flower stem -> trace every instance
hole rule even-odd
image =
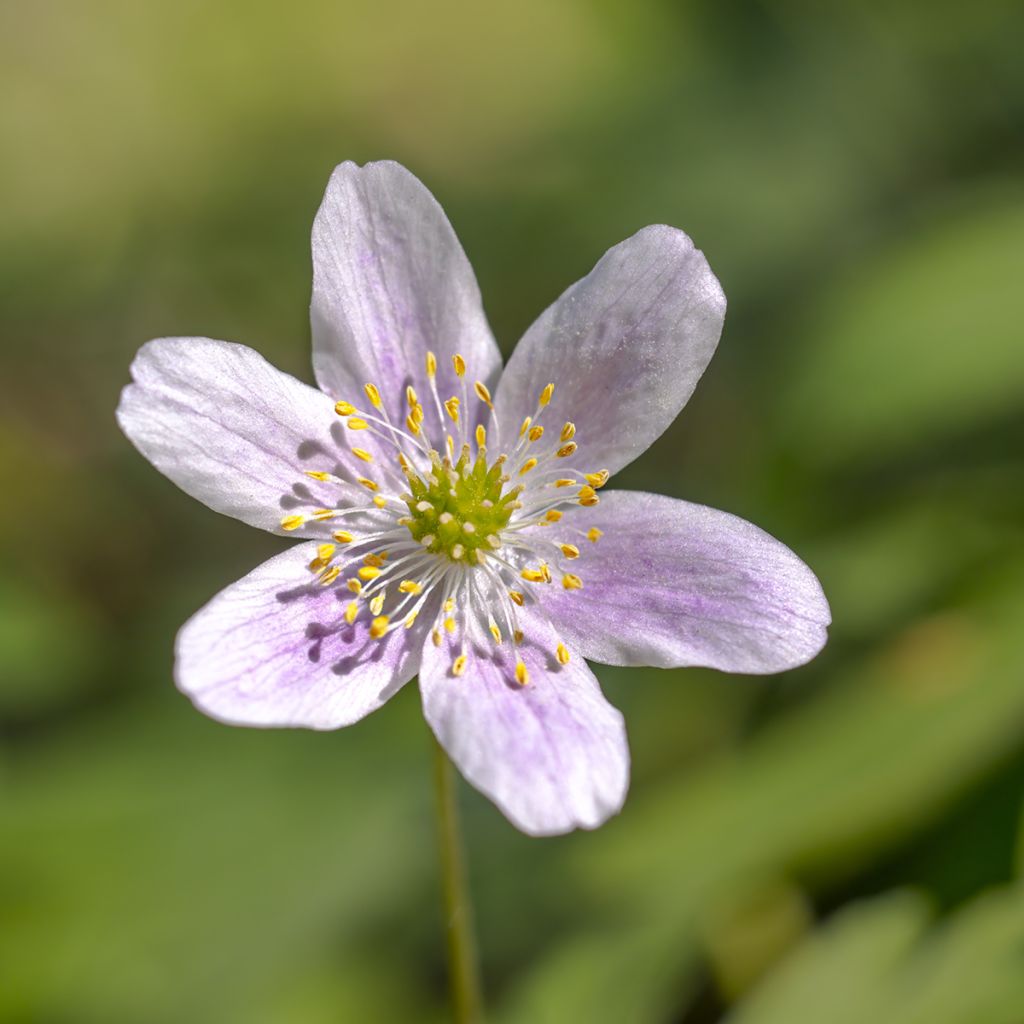
[[[472,915],[456,797],[456,782],[454,768],[440,744],[431,736],[434,749],[434,778],[437,808],[440,859],[453,1017],[456,1024],[479,1024],[482,1020],[482,1002]]]

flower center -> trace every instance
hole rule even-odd
[[[510,478],[502,472],[506,457],[500,457],[488,466],[484,450],[472,460],[467,445],[455,465],[433,458],[431,470],[424,478],[410,469],[406,474],[411,494],[403,496],[411,515],[403,520],[414,540],[431,553],[444,556],[453,561],[481,562],[483,553],[500,548],[500,533],[508,524],[514,510],[519,507],[516,501],[523,487],[515,487],[502,493]]]
[[[304,469],[305,477],[338,490],[336,500],[295,489],[297,509],[281,518],[281,529],[321,541],[308,568],[319,584],[349,591],[341,621],[349,628],[367,617],[369,637],[380,641],[398,629],[411,629],[428,606],[436,618],[430,631],[434,646],[453,645],[452,676],[466,672],[473,622],[483,622],[496,647],[509,642],[516,651],[514,682],[526,686],[530,674],[517,651],[525,636],[520,614],[539,601],[541,589],[560,583],[565,590],[581,591],[584,582],[572,569],[582,541],[597,543],[603,531],[562,516],[574,506],[593,507],[609,475],[606,469],[587,473],[574,465],[576,427],[572,422],[548,423],[555,384],[546,385],[518,429],[498,423],[489,388],[478,380],[468,387],[465,359],[453,355],[456,393],[445,399],[438,387],[436,357],[427,352],[425,401],[410,383],[404,390],[406,415],[392,416],[375,384],[364,384],[365,405],[339,399],[334,409],[354,438],[372,437],[371,450],[357,444],[348,449],[355,462],[329,469]],[[559,666],[568,664],[570,653],[560,641],[552,653]],[[489,461],[488,442],[504,452]]]

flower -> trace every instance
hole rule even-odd
[[[471,267],[441,207],[416,177],[396,163],[342,164],[333,173],[313,227],[312,337],[316,390],[277,370],[249,347],[201,338],[163,338],[142,346],[118,410],[119,425],[144,456],[181,488],[213,509],[259,528],[303,539],[226,589],[184,624],[176,643],[176,684],[207,714],[231,724],[332,729],[352,724],[376,709],[418,673],[425,719],[460,770],[524,832],[541,835],[597,826],[621,808],[628,787],[629,755],[622,715],[606,701],[585,659],[616,665],[707,666],[731,672],[772,673],[809,661],[825,643],[829,610],[816,576],[781,543],[733,515],[654,494],[602,490],[611,475],[640,455],[673,422],[717,347],[726,300],[703,255],[682,231],[650,225],[606,253],[591,272],[557,299],[527,331],[503,372]]]

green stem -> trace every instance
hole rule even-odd
[[[482,1020],[482,1002],[472,916],[456,796],[456,781],[454,769],[441,745],[432,737],[434,748],[434,779],[436,796],[444,913],[448,952],[450,987],[455,1024],[479,1024]]]

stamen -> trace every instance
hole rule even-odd
[[[528,433],[528,438],[530,442],[535,442],[541,439],[544,433],[544,427],[539,425],[531,427]]]
[[[369,605],[371,611],[375,616],[379,616],[383,608],[386,597],[386,591],[381,591],[370,600]]]
[[[344,615],[345,620],[348,625],[352,625],[357,617],[359,610],[359,605],[357,601],[353,600],[347,606]]]
[[[362,430],[369,429],[369,424],[366,420],[352,415],[347,421],[347,427],[352,430]]]
[[[523,579],[529,582],[538,583],[547,582],[545,572],[541,570],[536,570],[527,568],[522,570],[520,574]]]
[[[353,447],[351,450],[354,455],[359,459],[365,462],[369,463],[373,461],[373,455],[364,449]]]
[[[336,548],[334,544],[329,543],[319,544],[317,550],[319,559],[323,561],[325,564],[330,562],[335,552]]]
[[[574,559],[578,558],[580,553],[578,548],[572,544],[564,543],[559,545],[560,549],[565,557],[570,559]]]
[[[481,452],[485,449],[486,443],[486,428],[481,424],[476,427],[475,433],[475,437],[478,448]]]
[[[304,515],[290,515],[281,519],[280,524],[281,528],[286,531],[294,531],[303,525],[307,521]]]
[[[567,420],[563,427],[559,438],[564,442],[570,441],[575,436],[576,430],[575,424]]]
[[[587,539],[592,543],[596,543],[601,536],[603,536],[603,531],[596,527],[591,527],[586,534]]]
[[[425,362],[426,368],[426,372],[429,378],[432,379],[436,376],[437,362],[435,354],[431,351],[427,351]]]
[[[357,477],[357,482],[364,487],[371,491],[376,491],[379,489],[379,485],[372,480],[362,477]]]
[[[556,658],[559,663],[564,666],[570,662],[570,653],[563,643],[560,642],[557,646],[556,651]]]
[[[452,673],[457,677],[462,676],[466,670],[468,659],[465,654],[461,654],[453,660],[452,669]]]
[[[578,493],[579,504],[588,507],[594,506],[599,503],[599,499],[594,489],[589,486],[584,486]]]
[[[350,403],[345,401],[338,401],[335,405],[335,411],[338,416],[350,416],[356,412],[356,407]]]
[[[585,478],[590,485],[596,489],[602,487],[606,483],[609,478],[610,474],[608,470],[602,470],[598,472],[585,474]]]
[[[575,590],[583,588],[583,583],[580,577],[574,574],[565,574],[562,578],[562,583],[565,590]]]
[[[371,637],[375,639],[381,638],[386,632],[390,621],[388,616],[381,615],[374,618],[371,624],[370,633]]]
[[[423,589],[422,585],[416,581],[407,579],[400,582],[398,589],[404,593],[417,595],[421,593]]]
[[[466,363],[463,357],[459,354],[455,354],[452,358],[453,366],[457,376],[462,377],[465,375],[466,369]]]
[[[361,566],[357,574],[363,581],[370,581],[381,575],[381,570],[374,566]]]
[[[321,578],[321,585],[327,586],[333,583],[340,575],[342,570],[339,566],[334,566],[326,571]]]
[[[368,399],[375,408],[379,410],[383,408],[380,394],[378,389],[373,383],[365,383],[364,390]]]
[[[560,448],[556,453],[557,457],[562,458],[568,457],[575,453],[579,445],[571,441]]]
[[[474,384],[474,390],[479,399],[488,407],[492,407],[492,397],[488,388],[481,381],[476,381]]]
[[[530,677],[528,669],[522,661],[518,661],[515,668],[515,676],[517,683],[521,686],[527,685]]]
[[[339,543],[344,544],[352,542],[354,538],[353,534],[347,531],[340,530],[332,533],[333,539]]]
[[[519,432],[519,436],[522,437],[526,434],[530,427],[532,422],[532,417],[527,416],[523,421]]]
[[[556,509],[549,509],[544,516],[546,520],[551,523],[555,523],[561,520],[563,513]]]
[[[520,469],[518,475],[522,476],[526,474],[537,466],[538,462],[537,458],[529,458]]]
[[[539,403],[541,407],[546,407],[549,403],[552,397],[555,387],[554,383],[548,383],[542,391],[539,397]]]
[[[522,607],[524,604],[524,596],[521,592],[513,590],[508,591],[508,595],[516,605]]]

